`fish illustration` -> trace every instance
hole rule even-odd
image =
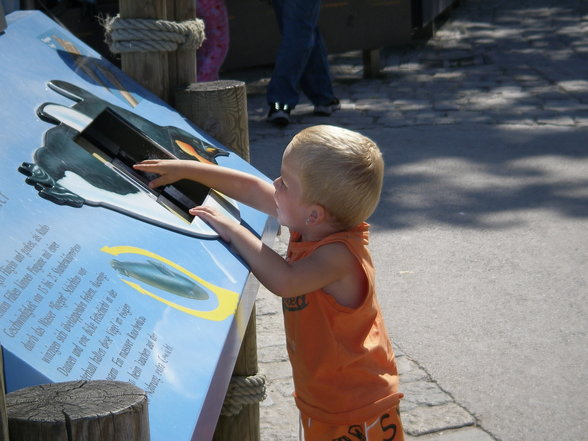
[[[150,259],[145,262],[120,261],[114,258],[111,262],[111,267],[124,277],[131,277],[140,281],[167,292],[186,298],[196,300],[207,300],[209,296],[206,290],[196,283],[188,278],[156,261]]]

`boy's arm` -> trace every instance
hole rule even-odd
[[[277,215],[274,197],[274,189],[273,185],[251,174],[216,165],[207,164],[191,160],[147,160],[134,165],[135,170],[161,175],[149,183],[150,187],[154,188],[173,183],[182,179],[186,179],[199,182],[245,204],[264,212],[272,216]]]
[[[190,210],[191,214],[198,216],[210,224],[224,240],[230,244],[248,264],[252,272],[265,287],[275,294],[283,298],[294,297],[320,289],[324,289],[339,303],[345,306],[356,307],[362,299],[363,293],[363,283],[355,289],[350,289],[346,286],[337,286],[338,283],[357,282],[357,278],[349,277],[357,274],[358,262],[343,244],[338,243],[326,245],[319,248],[308,257],[296,262],[289,262],[263,243],[247,229],[217,212],[214,208],[201,206]],[[336,287],[338,288],[329,291],[328,287]]]

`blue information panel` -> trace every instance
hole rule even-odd
[[[131,382],[147,391],[152,441],[211,439],[255,295],[246,292],[251,273],[241,259],[234,255],[207,225],[187,214],[187,208],[199,204],[214,205],[261,237],[274,237],[275,225],[267,216],[198,184],[182,182],[153,191],[145,184],[153,177],[136,173],[130,165],[146,158],[180,158],[208,162],[253,173],[266,179],[246,161],[212,140],[86,45],[38,11],[17,11],[7,16],[8,26],[0,38],[0,224],[2,232],[0,250],[0,340],[5,356],[5,373],[8,391],[45,382],[108,379]]]

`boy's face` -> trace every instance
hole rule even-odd
[[[302,187],[300,179],[300,172],[298,164],[289,157],[286,151],[283,158],[281,170],[281,176],[274,181],[275,192],[274,197],[277,207],[278,219],[281,225],[287,226],[295,231],[301,231],[304,227],[311,210],[311,206],[302,201]]]

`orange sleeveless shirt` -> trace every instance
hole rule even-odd
[[[320,290],[296,297],[283,299],[284,319],[288,353],[292,365],[297,407],[305,414],[314,419],[331,424],[348,424],[362,422],[385,410],[396,406],[402,396],[398,391],[398,375],[392,347],[386,331],[381,312],[375,293],[375,272],[368,249],[368,223],[363,223],[352,230],[336,233],[316,242],[299,242],[300,234],[292,231],[287,254],[288,261],[297,261],[309,255],[318,248],[330,243],[343,242],[358,261],[366,275],[368,283],[367,292],[362,304],[355,309],[339,305],[333,297]]]

